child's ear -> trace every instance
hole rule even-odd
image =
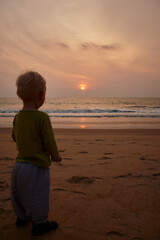
[[[39,100],[42,100],[44,95],[44,92],[42,91],[40,91],[39,96]]]

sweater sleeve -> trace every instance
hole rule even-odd
[[[43,142],[46,150],[50,156],[53,162],[54,161],[59,161],[60,157],[58,149],[54,135],[50,120],[48,115],[46,113],[45,115],[45,119],[44,117],[41,130]]]
[[[13,141],[16,142],[16,139],[14,130],[15,126],[16,117],[15,115],[13,122],[12,136]]]

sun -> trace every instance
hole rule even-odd
[[[87,89],[87,85],[85,84],[80,84],[79,86],[80,90],[84,91],[85,90]]]

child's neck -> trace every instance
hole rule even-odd
[[[22,110],[27,110],[25,111],[34,110],[38,110],[36,106],[37,106],[37,104],[32,102],[23,102],[23,106]]]

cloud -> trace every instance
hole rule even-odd
[[[120,48],[120,44],[114,43],[116,44],[106,44],[100,45],[102,44],[88,43],[82,43],[81,46],[81,48],[85,50],[90,49],[95,49],[110,50],[115,50]]]
[[[64,43],[60,43],[62,42],[56,44],[61,47],[66,49],[69,48],[69,45],[68,45]]]
[[[108,50],[114,50],[119,48],[119,45],[117,44],[111,44],[109,45],[103,45],[99,46],[103,49]]]

